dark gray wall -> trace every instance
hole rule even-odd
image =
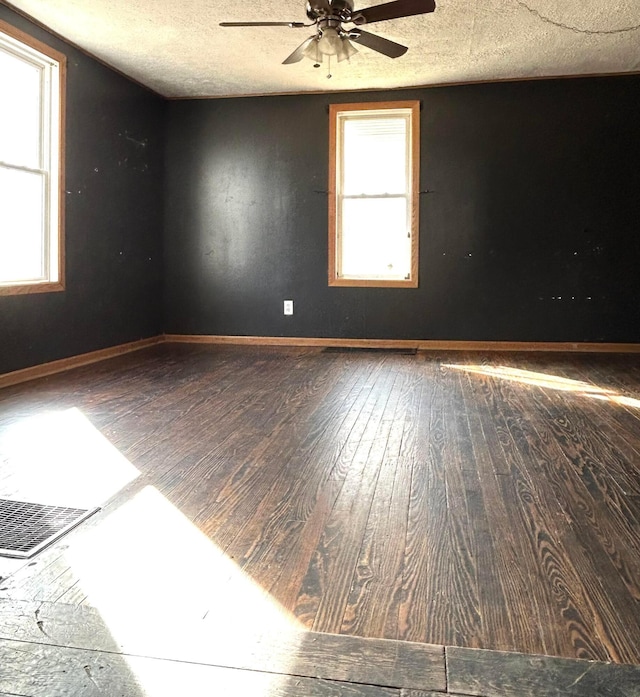
[[[0,298],[0,373],[166,332],[338,337],[548,341],[640,341],[640,235],[640,168],[640,77],[525,82],[374,93],[166,102],[82,54],[0,5],[0,17],[68,55],[66,167],[66,292]],[[327,162],[329,102],[404,99],[422,100],[422,189],[432,192],[421,196],[420,288],[402,290],[331,288],[327,287]],[[295,300],[295,316],[282,316],[282,299]],[[164,273],[161,265],[164,204]],[[165,318],[162,314],[162,281],[165,285]]]
[[[505,83],[395,92],[171,102],[168,107],[165,207],[165,331],[173,333],[480,340],[640,342],[640,118],[640,77],[631,77]],[[421,196],[420,287],[416,290],[329,288],[327,284],[327,196],[328,130],[328,103],[416,98],[422,101],[421,189],[433,192]],[[293,298],[296,315],[283,317],[282,300]]]
[[[0,18],[66,54],[68,59],[66,130],[66,288],[65,292],[16,296],[0,296],[0,373],[155,335],[162,330],[162,213],[164,101],[36,27],[0,4]]]

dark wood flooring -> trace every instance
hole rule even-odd
[[[320,350],[165,345],[0,392],[0,495],[68,505],[104,505],[102,512],[31,562],[0,565],[0,599],[95,606],[116,633],[131,612],[198,618],[214,615],[220,622],[283,632],[288,627],[335,634],[613,662],[640,664],[640,358],[631,355],[420,353],[414,356],[379,353],[324,353]]]

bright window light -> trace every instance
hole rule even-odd
[[[418,148],[419,102],[396,102],[380,104],[331,105],[330,147],[331,151],[329,280],[329,285],[352,285],[417,287],[418,217]]]
[[[0,114],[0,294],[62,289],[62,242],[60,194],[61,163],[62,79],[65,61],[63,56],[7,25],[0,22],[0,93],[3,99]]]

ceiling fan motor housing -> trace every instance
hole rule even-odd
[[[348,22],[353,14],[354,7],[353,0],[308,0],[306,10],[307,16],[314,21],[325,18],[331,17],[344,22]]]

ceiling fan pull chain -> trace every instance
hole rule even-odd
[[[327,79],[331,79],[332,78],[331,69],[331,55],[329,55],[327,56],[328,60],[328,70]]]

